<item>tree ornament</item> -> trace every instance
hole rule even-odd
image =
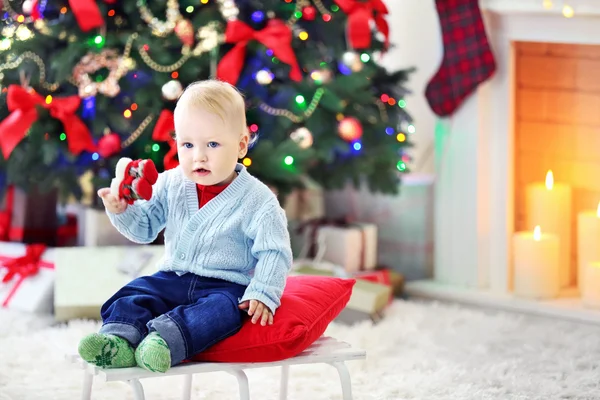
[[[267,85],[271,83],[273,79],[273,75],[270,71],[266,69],[262,69],[256,73],[256,81],[261,85]]]
[[[325,84],[329,83],[332,79],[333,75],[332,71],[326,68],[322,68],[312,71],[310,77],[318,84]]]
[[[120,87],[118,81],[127,69],[116,51],[107,49],[98,54],[93,53],[89,53],[83,57],[79,63],[73,69],[73,77],[78,86],[80,98],[86,98],[94,96],[100,93],[108,97],[114,97],[120,93]],[[93,81],[89,74],[94,73],[102,68],[107,68],[110,74],[101,82],[97,82]]]
[[[338,123],[338,133],[340,137],[346,141],[350,142],[355,141],[361,138],[363,131],[362,125],[359,120],[354,117],[345,117]]]
[[[239,9],[236,5],[234,0],[216,0],[219,5],[219,9],[224,19],[229,21],[236,20],[239,13]]]
[[[302,9],[302,18],[308,21],[313,21],[316,17],[316,11],[315,7],[311,6],[307,6]]]
[[[35,1],[33,0],[25,0],[22,5],[22,9],[23,13],[27,15],[31,15],[33,11],[35,3]]]
[[[343,64],[348,67],[351,71],[355,72],[359,72],[362,70],[364,66],[362,62],[358,53],[352,51],[348,51],[343,54],[342,59]]]
[[[183,91],[182,84],[177,80],[171,80],[162,86],[162,93],[164,98],[172,101],[177,100]]]
[[[174,30],[177,36],[185,46],[189,46],[190,47],[194,45],[194,33],[195,35],[194,28],[192,22],[186,19],[182,19],[177,22]]]
[[[290,134],[290,138],[302,149],[306,149],[312,146],[313,142],[313,137],[311,132],[305,127],[300,127],[294,131]]]
[[[218,24],[214,22],[211,22],[198,29],[197,34],[198,42],[194,48],[193,53],[195,56],[199,56],[205,52],[209,52],[215,48],[221,43],[223,42],[224,36],[218,32],[219,27]]]
[[[121,150],[121,139],[119,135],[115,133],[111,133],[108,129],[104,136],[99,140],[97,147],[98,147],[98,153],[101,157],[106,158],[110,157],[113,155],[118,154]]]

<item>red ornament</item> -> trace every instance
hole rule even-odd
[[[121,140],[119,135],[115,133],[111,133],[104,136],[99,140],[98,145],[98,152],[101,157],[106,158],[116,154],[120,152],[121,148]]]
[[[307,6],[302,9],[302,16],[305,20],[312,21],[316,18],[316,11],[315,7],[311,6]]]
[[[354,117],[345,117],[339,122],[338,127],[338,133],[340,137],[346,141],[350,142],[355,141],[361,138],[363,131],[362,125],[359,120]]]
[[[187,46],[193,46],[194,42],[194,28],[192,22],[186,19],[181,19],[176,25],[174,30],[176,34],[183,44]]]

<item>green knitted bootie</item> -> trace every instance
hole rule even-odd
[[[134,350],[127,340],[114,335],[97,333],[93,333],[84,337],[80,342],[78,347],[78,351],[83,360],[87,362],[103,368],[120,368],[136,366],[136,363]]]
[[[165,340],[155,331],[153,331],[140,343],[135,352],[135,359],[138,366],[147,370],[154,372],[159,372],[164,373],[171,367],[171,355],[170,350]]]

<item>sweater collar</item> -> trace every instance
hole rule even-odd
[[[230,183],[223,188],[219,195],[214,198],[203,207],[198,210],[198,193],[196,183],[191,180],[186,178],[184,182],[184,191],[186,198],[187,208],[191,215],[197,212],[202,213],[209,213],[213,210],[221,207],[232,199],[239,198],[246,192],[246,189],[251,179],[250,175],[242,164],[238,163],[235,168],[235,170],[239,175]]]

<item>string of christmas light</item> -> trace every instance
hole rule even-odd
[[[121,143],[121,148],[125,148],[129,146],[138,139],[147,127],[152,121],[154,119],[154,115],[150,114],[144,119],[138,127],[134,130],[130,136]]]
[[[290,120],[295,123],[299,123],[310,117],[316,109],[324,93],[324,89],[320,88],[316,90],[316,91],[307,109],[303,112],[302,116],[299,116],[290,111],[286,109],[272,107],[263,102],[259,103],[259,108],[270,115],[275,116],[282,116]]]
[[[26,51],[16,58],[14,61],[5,63],[0,65],[0,82],[3,77],[2,71],[12,69],[18,68],[25,60],[31,60],[38,66],[39,72],[39,82],[43,88],[52,92],[57,90],[60,84],[56,83],[50,83],[46,82],[46,69],[43,60],[36,54],[30,51]]]

